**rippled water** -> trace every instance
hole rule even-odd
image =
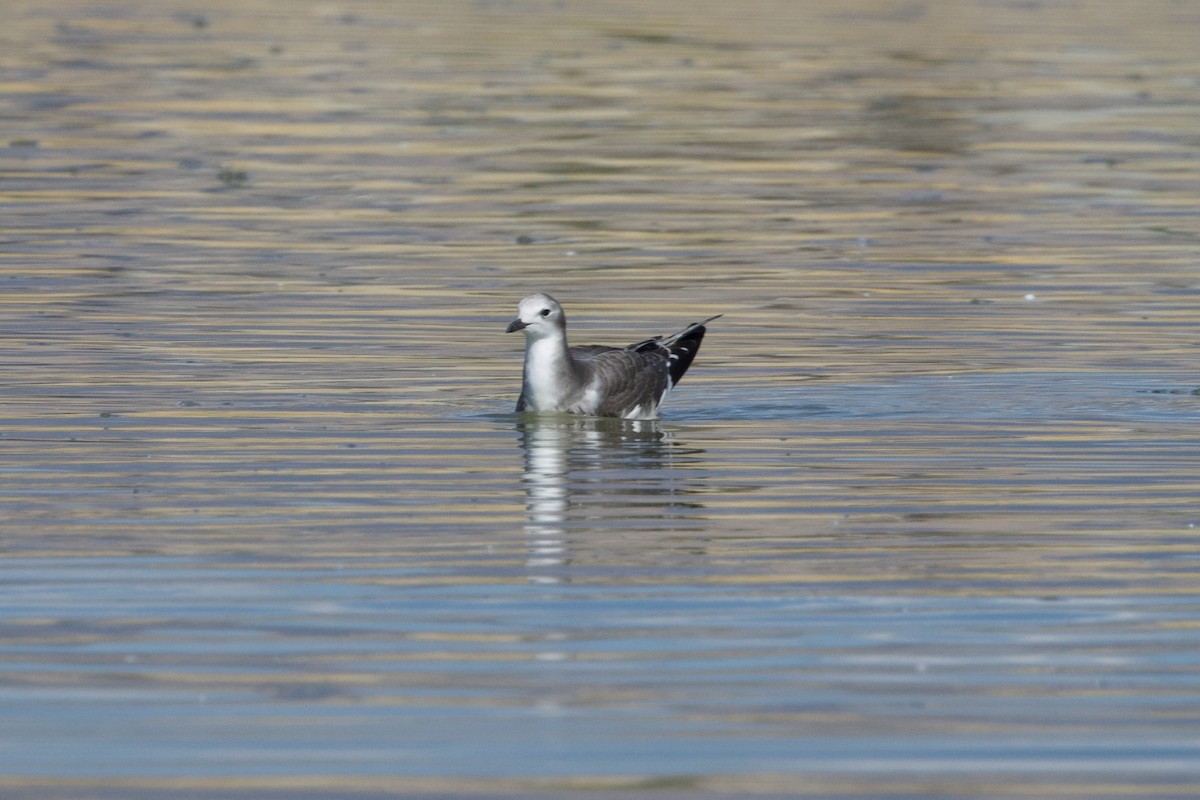
[[[1194,63],[1200,16],[1188,3],[714,3],[218,3],[9,3],[0,56],[0,348],[0,791],[6,798],[373,797],[399,794],[944,797],[1193,797],[1200,793],[1200,417],[1199,82]],[[513,415],[523,343],[502,333],[521,295],[549,290],[566,306],[575,343],[626,343],[719,313],[696,364],[655,423]]]

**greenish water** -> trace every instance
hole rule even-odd
[[[1200,428],[1198,224],[1200,85],[1193,66],[1200,16],[1182,3],[788,3],[260,3],[10,3],[0,49],[0,411],[0,794],[15,798],[520,796],[537,791],[573,796],[1192,797],[1200,792]],[[629,343],[719,313],[696,362],[655,423],[516,417],[521,338],[502,333],[521,296],[540,289],[564,302],[574,343]]]

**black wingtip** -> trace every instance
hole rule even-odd
[[[671,388],[675,386],[682,378],[694,360],[706,332],[705,323],[699,323],[689,328],[675,341],[669,346],[668,367]]]

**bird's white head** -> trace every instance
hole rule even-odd
[[[506,332],[521,330],[530,338],[540,338],[556,334],[564,330],[566,325],[565,315],[561,306],[555,299],[544,293],[538,293],[526,297],[519,302],[518,309],[518,317],[507,327]]]

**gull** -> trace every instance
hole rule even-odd
[[[538,293],[524,298],[518,305],[518,318],[509,325],[506,332],[523,331],[526,339],[522,391],[516,405],[516,412],[543,411],[631,419],[655,419],[666,392],[678,383],[693,361],[706,331],[705,325],[721,315],[688,326],[678,333],[646,339],[622,348],[592,345],[568,347],[566,333],[566,319],[562,306],[548,294]]]

